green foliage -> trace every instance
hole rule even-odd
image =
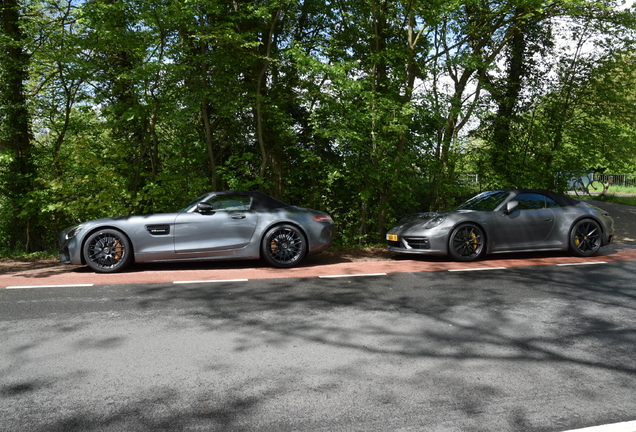
[[[287,202],[330,212],[337,224],[339,246],[382,243],[384,232],[407,213],[451,208],[481,189],[513,185],[558,188],[553,173],[594,169],[636,172],[635,81],[633,54],[634,13],[617,9],[617,2],[578,0],[548,3],[531,0],[511,2],[455,1],[404,2],[269,0],[256,2],[209,0],[180,1],[98,0],[87,2],[41,0],[26,3],[8,1],[16,27],[0,32],[0,125],[0,243],[10,245],[3,253],[55,249],[57,231],[81,221],[110,215],[174,211],[193,197],[212,189],[246,189],[267,192]],[[463,181],[465,173],[478,174],[479,184]],[[557,27],[557,22],[567,22],[568,33]]]

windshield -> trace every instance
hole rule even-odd
[[[502,191],[488,191],[480,194],[470,199],[456,209],[459,210],[488,211],[493,210],[503,202],[508,196],[510,192]]]

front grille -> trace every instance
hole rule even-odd
[[[398,248],[402,248],[404,247],[402,243],[398,241],[388,241],[388,246],[391,247]]]
[[[59,250],[60,258],[60,262],[63,263],[70,263],[70,254],[68,248],[63,248]]]
[[[410,248],[415,249],[429,249],[431,248],[430,243],[428,238],[424,237],[419,237],[415,238],[411,237],[405,237],[404,240],[408,245]]]

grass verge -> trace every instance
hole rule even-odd
[[[589,200],[601,202],[608,202],[625,205],[636,206],[636,196],[631,196],[627,197],[608,194],[605,198],[597,197],[577,197],[575,198]]]

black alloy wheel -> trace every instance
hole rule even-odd
[[[307,245],[303,233],[297,228],[291,225],[284,224],[276,226],[270,229],[263,238],[261,249],[261,255],[269,264],[276,267],[285,268],[293,267],[300,262],[305,255],[307,250]]]
[[[130,263],[132,256],[132,250],[128,238],[119,231],[112,229],[104,229],[95,232],[89,236],[84,245],[84,257],[88,266],[97,272],[104,273],[111,273],[119,271],[123,269]]]
[[[601,229],[599,225],[596,221],[589,219],[585,219],[577,222],[573,227],[570,234],[570,248],[574,255],[579,256],[590,256],[597,252],[601,246]]]
[[[459,261],[472,261],[477,259],[483,254],[485,247],[485,236],[482,229],[478,226],[474,224],[463,224],[454,229],[449,238],[449,252],[452,257]]]

